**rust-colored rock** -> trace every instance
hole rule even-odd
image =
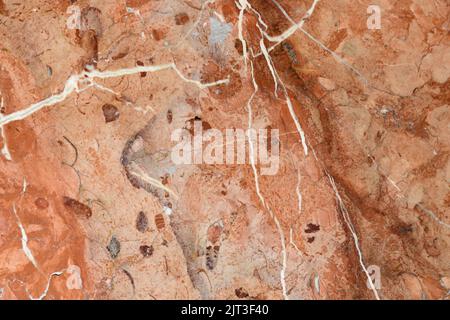
[[[129,0],[96,1],[94,8],[84,1],[47,2],[32,0],[19,4],[0,0],[0,219],[0,299],[447,299],[450,286],[450,129],[448,6],[446,1],[339,1],[249,0],[250,8],[242,1],[165,1]],[[180,149],[179,141],[191,142]]]

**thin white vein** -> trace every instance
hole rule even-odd
[[[301,31],[310,39],[324,50],[331,54],[337,61],[348,68],[356,74],[363,81],[365,85],[369,85],[367,78],[358,70],[354,67],[352,65],[339,55],[327,47],[321,42],[314,37],[308,32],[302,28],[301,27]]]
[[[387,177],[387,179],[392,186],[398,191],[401,192],[401,190],[395,182],[389,177]],[[374,161],[374,157],[370,157],[373,159]]]
[[[7,161],[12,161],[12,157],[8,148],[7,141],[5,133],[4,128],[3,126],[0,126],[0,133],[2,138],[3,146],[1,150],[1,154],[4,156]],[[1,116],[0,118],[1,120]]]
[[[297,170],[297,181],[296,192],[298,200],[298,209],[300,215],[302,212],[302,201],[301,184],[301,173],[299,167]]]
[[[294,25],[297,24],[289,15],[285,10],[279,3],[277,0],[271,0],[283,14],[289,21],[290,22]]]
[[[282,267],[280,271],[280,281],[282,289],[283,296],[285,300],[289,300],[286,283],[285,277],[287,265],[287,256],[285,238],[283,230],[279,221],[276,215],[275,215],[267,204],[260,190],[259,179],[255,162],[254,148],[253,141],[253,137],[251,137],[250,130],[248,130],[249,149],[251,166],[253,171],[255,182],[256,192],[259,199],[264,208],[268,211],[271,217],[275,224],[280,237],[280,240],[282,252]],[[250,59],[252,81],[254,87],[254,91],[247,103],[248,113],[248,128],[251,129],[252,127],[252,101],[257,93],[258,91],[258,86],[255,79],[254,74],[253,62]]]
[[[298,118],[294,110],[294,108],[286,87],[280,77],[278,77],[279,80],[282,86],[289,112],[295,124],[297,130],[300,136],[302,145],[304,150],[305,156],[307,156],[309,152],[308,149],[306,138],[305,134],[302,128]]]
[[[271,36],[267,34],[266,33],[266,37],[269,41],[273,42],[277,43],[270,48],[272,48],[278,45],[287,39],[298,30],[302,28],[306,20],[312,15],[315,10],[317,5],[320,0],[314,0],[311,6],[299,22],[293,25],[279,36]],[[287,14],[283,8],[277,3],[278,7],[282,9],[281,11],[287,15]],[[292,21],[292,19],[289,20]]]
[[[0,134],[2,138],[2,140],[3,146],[1,150],[1,154],[4,156],[7,161],[12,161],[12,158],[8,148],[7,141],[5,133],[4,126],[2,125],[0,125]],[[0,102],[0,110],[4,110],[4,103],[3,94],[2,96],[0,92],[1,97]],[[3,116],[0,111],[0,122],[3,117]]]
[[[148,175],[140,166],[136,166],[134,169],[130,171],[130,173],[140,178],[144,181],[157,188],[165,191],[170,194],[177,199],[178,199],[178,197],[176,193],[172,190],[165,186],[158,180]]]
[[[26,193],[28,186],[26,179],[27,178],[23,178],[22,190],[22,194],[21,196],[22,198],[25,193]]]
[[[274,94],[277,98],[278,96],[278,82],[276,70],[272,60],[266,46],[264,42],[264,35],[266,34],[264,30],[261,28],[260,23],[267,30],[267,26],[261,16],[259,12],[254,9],[249,5],[250,9],[258,16],[259,25],[258,22],[256,25],[261,33],[262,37],[260,40],[260,48],[263,55],[266,61],[268,67],[271,73],[274,83]]]
[[[419,209],[430,217],[436,222],[442,226],[446,228],[450,229],[450,224],[447,223],[443,221],[432,211],[421,204],[420,203],[416,205]],[[407,201],[407,198],[404,193],[395,181],[394,181],[386,174],[384,174],[387,180],[398,192],[398,196],[403,199]],[[367,155],[371,158],[377,169],[378,170],[383,174],[383,170],[382,169],[376,161],[376,160],[371,154]]]
[[[256,167],[255,163],[254,146],[254,137],[251,136],[251,132],[253,119],[252,110],[252,102],[259,89],[259,88],[254,77],[254,70],[253,63],[254,62],[250,61],[252,81],[254,87],[254,91],[251,96],[247,102],[248,118],[248,128],[247,135],[249,143],[250,162],[254,175],[256,191],[257,195],[264,207],[266,207],[265,201],[260,191],[259,182],[259,178]]]
[[[305,134],[300,123],[298,118],[294,110],[294,108],[286,87],[280,76],[279,76],[272,59],[264,43],[263,39],[261,39],[260,44],[261,50],[265,58],[267,64],[269,68],[274,79],[275,87],[275,96],[277,96],[278,83],[281,84],[288,108],[290,115],[293,120],[297,130],[300,136],[301,141],[304,151],[306,157],[308,154],[308,148]],[[257,26],[260,31],[263,38],[265,33],[257,23]]]
[[[324,50],[332,55],[334,59],[352,71],[363,81],[365,85],[368,85],[369,83],[366,77],[358,70],[343,58],[335,52],[329,48],[313,36],[307,31],[303,28],[303,24],[297,29],[302,32],[311,40]],[[272,0],[278,8],[283,14],[286,18],[286,19],[292,23],[294,27],[299,25],[294,21],[286,11],[276,0]],[[282,42],[279,42],[274,45],[270,47],[268,51],[271,52],[275,47]],[[311,13],[308,17],[313,13]],[[291,35],[294,33],[290,34]]]
[[[275,96],[278,97],[277,90],[278,92],[278,87],[277,74],[275,70],[275,67],[267,49],[264,43],[264,38],[261,38],[260,43],[260,48],[266,61],[268,67],[271,73],[274,83],[275,86],[274,91]],[[262,34],[263,32],[260,28],[261,32]]]
[[[438,217],[434,212],[426,208],[421,204],[417,204],[417,205],[422,211],[428,215],[439,224],[445,227],[450,229],[450,224],[446,223],[440,219]]]
[[[30,300],[42,300],[47,296],[51,283],[51,281],[53,277],[62,275],[64,273],[64,269],[63,271],[54,272],[51,274],[50,275],[45,288],[43,292],[40,296],[36,298],[31,295],[28,290],[27,288],[26,290]]]
[[[21,239],[22,249],[28,259],[33,265],[36,269],[39,269],[38,264],[32,253],[32,252],[28,246],[28,239],[26,231],[21,221],[17,212],[15,204],[13,204],[13,212],[15,216],[17,223],[21,233]]]
[[[302,251],[298,248],[294,241],[293,236],[293,230],[294,229],[290,228],[290,244],[294,247],[297,252],[298,252],[299,256],[302,256],[303,255]]]
[[[335,193],[341,213],[347,226],[349,230],[352,235],[357,253],[358,254],[359,262],[368,280],[369,285],[374,294],[375,298],[378,300],[380,300],[377,290],[374,285],[371,278],[369,273],[364,263],[363,255],[359,245],[359,240],[353,225],[346,207],[338,191],[337,187],[333,178],[327,171],[326,173],[331,185]]]
[[[238,23],[238,37],[241,42],[243,51],[243,56],[244,62],[245,72],[247,72],[247,65],[248,53],[246,40],[244,39],[243,32],[244,14],[246,9],[249,4],[246,0],[239,0],[239,2],[235,2],[236,5],[239,10]]]
[[[209,83],[203,83],[197,80],[190,79],[183,75],[183,74],[174,63],[151,66],[139,66],[131,68],[127,68],[110,71],[103,71],[95,70],[85,71],[79,74],[70,76],[66,82],[63,91],[36,103],[26,108],[7,115],[0,119],[0,127],[14,121],[22,120],[46,107],[54,105],[63,101],[71,94],[75,91],[80,91],[78,86],[80,81],[89,82],[91,87],[95,84],[94,80],[95,78],[102,79],[112,78],[137,74],[144,72],[152,73],[172,69],[184,81],[195,85],[201,89],[228,83],[230,79],[225,79]]]

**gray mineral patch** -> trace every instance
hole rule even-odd
[[[210,17],[210,26],[211,30],[208,41],[209,41],[210,46],[213,46],[217,44],[220,44],[225,41],[232,29],[232,25],[229,23],[223,23],[219,20],[214,17]]]
[[[113,236],[110,241],[107,247],[107,249],[113,259],[117,258],[120,252],[121,247],[120,243],[115,236]]]

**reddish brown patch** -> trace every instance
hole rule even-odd
[[[219,66],[213,62],[208,62],[205,66],[202,71],[202,81],[208,83],[226,79],[228,78],[230,82],[223,84],[219,85],[209,88],[210,93],[217,99],[226,99],[232,97],[236,94],[240,92],[242,88],[242,81],[239,74],[235,72],[228,68],[223,68]]]
[[[152,256],[154,251],[154,250],[153,246],[143,245],[139,248],[141,255],[146,258]]]
[[[175,16],[175,19],[176,25],[183,25],[189,22],[189,16],[185,13],[180,13]]]
[[[126,6],[128,7],[137,8],[141,7],[146,4],[150,2],[150,0],[126,0]]]
[[[222,13],[225,19],[228,23],[233,23],[237,21],[238,11],[236,5],[232,2],[234,1],[228,1],[228,2],[223,4],[222,7]]]
[[[209,241],[214,244],[218,242],[222,233],[223,228],[219,225],[218,224],[211,226],[208,228],[207,235]]]
[[[48,208],[49,206],[49,202],[44,198],[37,198],[34,203],[37,208],[43,210]]]
[[[328,47],[333,51],[335,51],[346,37],[347,37],[347,29],[343,28],[345,29],[341,29],[333,33],[328,43]]]
[[[167,33],[167,31],[163,29],[153,29],[152,32],[153,38],[157,41],[159,41],[165,38]]]
[[[109,104],[106,104],[102,106],[102,108],[106,124],[107,123],[112,122],[118,119],[120,115],[118,108],[113,105]]]
[[[320,229],[320,225],[316,225],[312,223],[310,223],[307,225],[307,229],[305,229],[305,233],[314,233],[319,231]]]
[[[164,228],[165,228],[165,220],[163,215],[161,214],[157,214],[155,217],[155,224],[158,230],[160,230]]]
[[[235,289],[235,293],[237,297],[241,299],[249,297],[249,295],[247,291],[244,288],[240,287],[242,288]]]
[[[69,210],[76,215],[84,217],[89,218],[92,216],[92,212],[91,208],[84,204],[76,200],[69,197],[64,196],[63,199],[64,206]]]
[[[4,0],[0,0],[0,14],[3,15],[8,15],[8,13],[5,7],[5,5],[3,1]]]

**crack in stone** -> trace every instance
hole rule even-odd
[[[68,96],[74,92],[81,92],[92,86],[98,86],[94,80],[95,78],[102,79],[112,78],[129,75],[139,74],[143,72],[147,72],[152,73],[167,70],[172,70],[185,82],[193,84],[202,89],[229,83],[229,79],[224,79],[209,83],[203,83],[197,80],[187,78],[177,67],[175,63],[169,63],[152,66],[138,66],[131,68],[125,68],[112,71],[99,71],[90,66],[85,67],[87,70],[79,74],[71,75],[66,82],[63,91],[58,94],[53,95],[26,108],[12,113],[5,116],[0,119],[0,127],[15,121],[22,120],[46,107],[51,106],[64,101]],[[87,87],[80,90],[79,85],[80,82],[87,85]]]
[[[2,138],[2,140],[3,146],[1,150],[1,154],[4,156],[7,161],[12,161],[12,158],[10,152],[8,148],[6,135],[5,133],[5,129],[3,125],[0,125],[0,134]],[[4,110],[4,99],[2,94],[0,93],[1,98],[0,101],[0,122],[3,117],[2,110]]]

